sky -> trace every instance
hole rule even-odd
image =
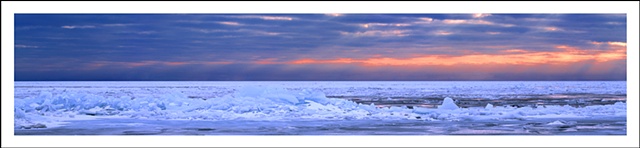
[[[626,80],[626,14],[621,14],[15,14],[15,74],[14,80],[19,81],[468,81],[570,81],[593,80]]]

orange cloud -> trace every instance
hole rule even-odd
[[[306,59],[302,59],[289,62],[289,64],[347,64],[360,62],[350,58],[339,58],[341,59],[329,60],[322,60]]]
[[[598,50],[582,49],[575,47],[564,45],[556,46],[557,51],[533,51],[522,49],[507,49],[495,54],[487,54],[475,52],[471,50],[461,50],[466,55],[416,55],[412,58],[396,58],[384,57],[384,55],[375,55],[370,58],[364,58],[360,59],[350,58],[324,59],[314,59],[308,58],[290,61],[280,61],[276,58],[271,58],[254,61],[240,62],[246,64],[259,64],[263,65],[272,64],[291,64],[295,65],[314,64],[359,64],[365,66],[445,66],[468,65],[486,66],[487,65],[565,65],[573,63],[589,61],[599,63],[626,59],[626,43],[622,42],[592,42],[597,45],[604,44],[610,45],[607,50]],[[237,63],[238,62],[220,61],[148,61],[126,62],[96,61],[87,64],[88,68],[96,68],[106,66],[120,66],[130,68],[155,65],[174,66],[195,64],[210,65],[220,65]]]
[[[621,42],[608,42],[609,45],[623,46],[626,47],[627,43]]]
[[[410,58],[397,58],[379,57],[364,59],[340,58],[341,59],[327,60],[303,59],[289,62],[289,64],[360,64],[368,66],[435,66],[440,65],[440,66],[463,65],[467,64],[474,65],[499,64],[512,65],[529,65],[552,64],[563,64],[594,60],[598,62],[603,62],[615,60],[621,60],[626,59],[626,47],[622,46],[604,51],[600,50],[585,50],[574,47],[564,45],[556,46],[561,51],[542,51],[540,52],[517,49],[503,50],[503,54],[480,54],[453,56],[449,55],[427,55]],[[614,43],[614,45],[623,45],[619,43]]]
[[[529,51],[521,49],[510,49],[506,50],[502,50],[502,52],[511,53],[524,53],[529,52]]]
[[[298,60],[290,62],[290,64],[307,64],[320,63],[320,61],[319,60],[309,59],[301,59],[299,60]]]

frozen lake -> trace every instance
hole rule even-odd
[[[16,135],[459,135],[626,135],[626,81],[421,81],[357,82],[329,81],[287,82],[283,81],[265,82],[231,81],[217,82],[195,81],[127,82],[15,82],[15,116],[14,127]]]

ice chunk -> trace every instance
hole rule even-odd
[[[492,104],[488,103],[485,107],[485,109],[491,109],[495,107],[492,105]]]
[[[39,123],[35,124],[26,126],[21,126],[20,128],[24,129],[39,128],[47,128],[47,126],[41,123]]]
[[[556,121],[548,123],[547,125],[564,125],[566,124],[562,121],[556,120]]]
[[[556,126],[565,126],[569,125],[568,126],[574,125],[578,122],[572,121],[556,120],[556,121],[548,123],[547,125]]]
[[[621,102],[617,102],[613,104],[616,106],[626,106],[626,103]]]
[[[442,109],[449,110],[458,109],[459,107],[454,103],[453,99],[452,99],[448,97],[446,97],[443,102],[442,105],[438,106],[438,109]]]
[[[22,119],[26,118],[25,112],[23,110],[16,108],[14,108],[14,119]]]

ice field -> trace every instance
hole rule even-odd
[[[626,135],[626,81],[407,81],[371,82],[327,81],[287,82],[283,81],[263,82],[240,81],[208,82],[204,81],[119,82],[15,82],[14,107],[14,135],[476,135]]]

